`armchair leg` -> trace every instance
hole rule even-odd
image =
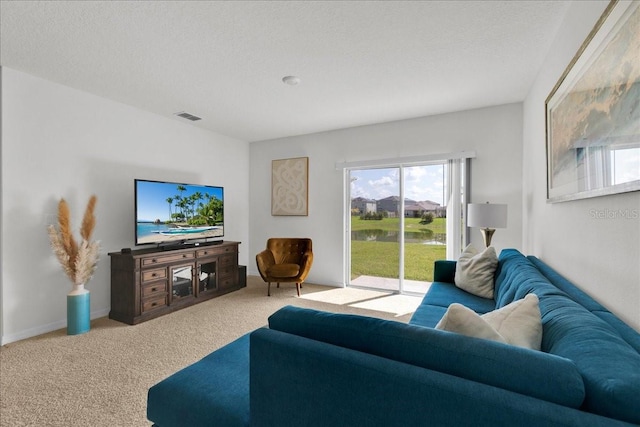
[[[271,283],[269,281],[268,283],[268,296],[270,296],[270,287]]]
[[[297,296],[300,297],[300,293],[301,283],[297,282],[296,284]]]

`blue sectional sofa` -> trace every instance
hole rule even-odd
[[[189,426],[309,426],[401,426],[418,425],[441,426],[607,426],[640,424],[640,334],[538,259],[511,249],[502,251],[495,276],[494,300],[476,297],[454,286],[455,261],[437,261],[435,267],[435,280],[408,324],[362,316],[331,313],[285,306],[269,318],[269,326],[246,335],[153,386],[148,393],[147,418],[160,427]],[[433,329],[452,302],[460,303],[479,313],[490,312],[532,293],[538,296],[543,328],[542,352]]]

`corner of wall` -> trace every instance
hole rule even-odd
[[[4,192],[0,192],[0,345],[4,344],[3,301],[4,301],[3,294],[3,276],[1,272],[4,271],[3,266],[3,255],[2,257],[3,248],[3,196]],[[3,67],[0,65],[0,189],[3,189],[3,164],[2,160],[5,156],[2,156],[3,146],[2,142],[3,138],[3,123],[2,119],[3,103]]]

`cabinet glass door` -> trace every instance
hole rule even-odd
[[[193,278],[194,264],[187,264],[178,266],[170,267],[170,276],[171,284],[170,282],[171,289],[172,301],[180,300],[180,299],[192,297],[194,296],[193,287]]]
[[[213,291],[217,291],[217,282],[216,278],[217,272],[217,264],[216,260],[198,264],[198,293]]]

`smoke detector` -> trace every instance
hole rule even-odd
[[[299,77],[295,76],[286,76],[282,78],[283,83],[293,86],[298,85],[300,82],[301,81]]]

